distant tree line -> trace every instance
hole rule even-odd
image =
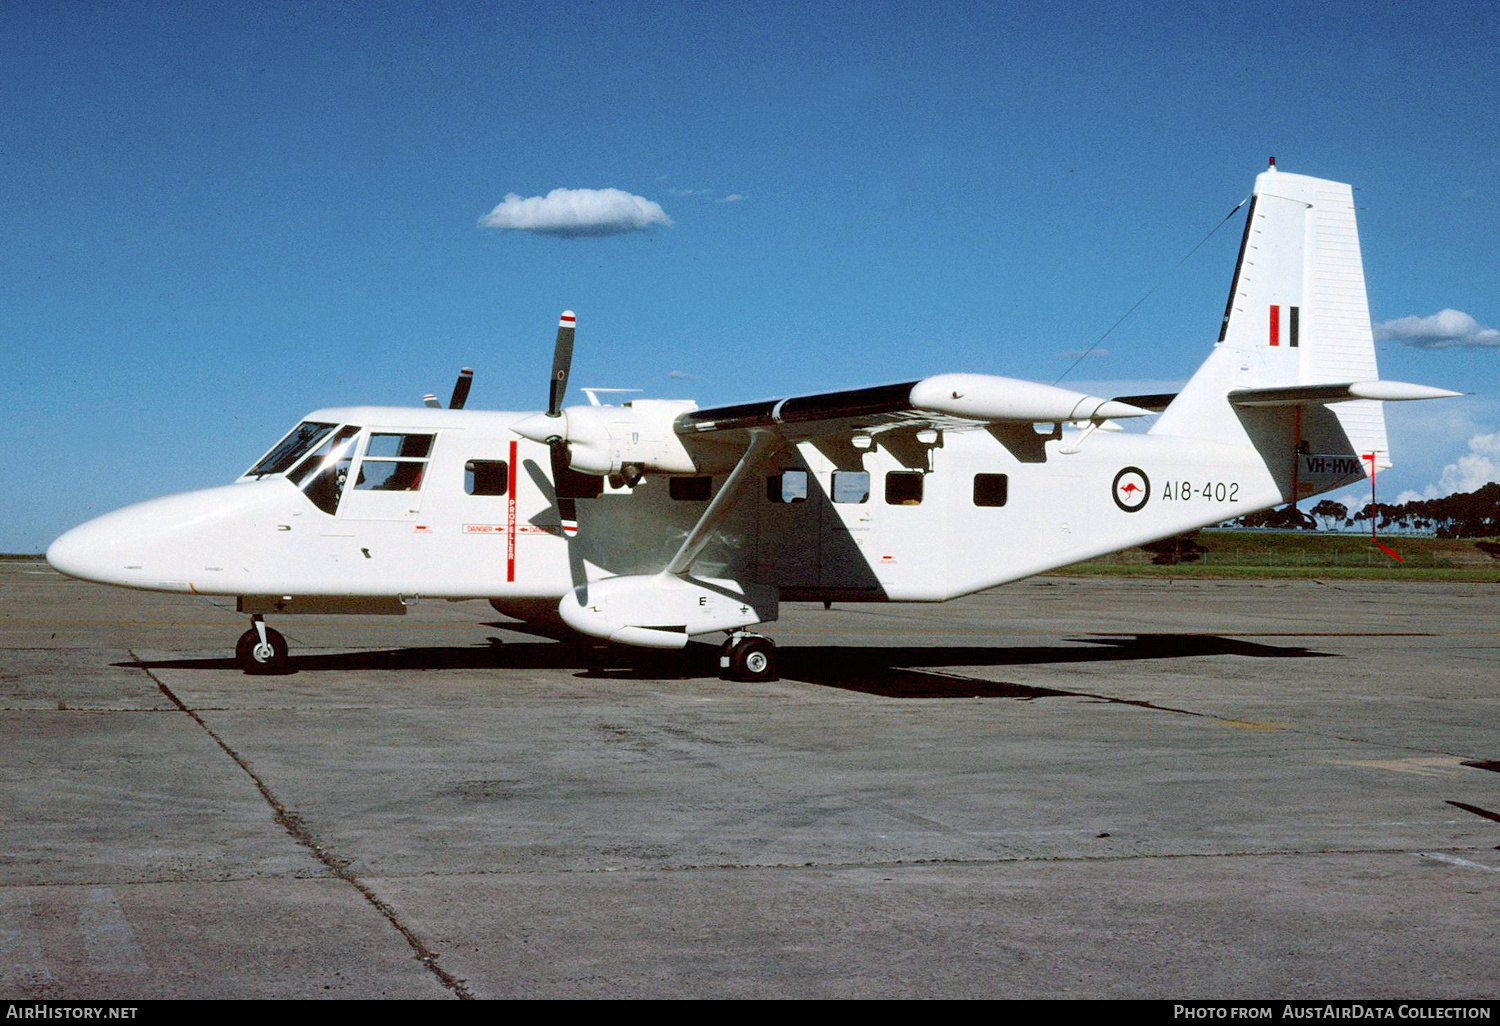
[[[1338,530],[1370,525],[1373,519],[1376,529],[1429,533],[1441,538],[1473,538],[1500,535],[1500,483],[1487,483],[1475,491],[1431,499],[1419,499],[1399,504],[1372,502],[1355,511],[1336,501],[1323,499],[1305,513],[1293,504],[1250,514],[1229,522],[1230,526],[1306,530]]]

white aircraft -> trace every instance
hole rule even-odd
[[[689,401],[642,399],[604,406],[589,389],[590,404],[563,408],[574,333],[571,311],[560,320],[548,408],[544,413],[468,411],[469,370],[462,373],[448,408],[349,407],[315,410],[233,484],[149,501],[95,519],[60,536],[46,553],[53,568],[76,578],[139,589],[234,597],[252,622],[236,649],[246,673],[280,672],[288,666],[287,642],[264,617],[305,613],[404,613],[411,600],[489,600],[496,610],[526,621],[557,620],[585,636],[645,648],[680,649],[694,636],[725,632],[719,665],[731,678],[768,679],[775,675],[775,644],[746,628],[776,620],[781,601],[941,601],[1344,486],[1390,465],[1382,401],[1438,398],[1460,393],[1378,378],[1350,185],[1276,171],[1274,162],[1257,180],[1218,342],[1180,394],[1107,399],[1038,383],[976,373],[949,373],[896,384],[704,409]],[[1148,432],[1124,432],[1115,421],[1160,413]]]

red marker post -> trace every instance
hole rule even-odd
[[[1372,452],[1362,457],[1370,462],[1370,473],[1372,488],[1371,520],[1372,536],[1372,544],[1399,563],[1404,563],[1402,557],[1394,551],[1379,542],[1376,533],[1376,527],[1378,514],[1377,510],[1378,504],[1376,497],[1376,453]]]

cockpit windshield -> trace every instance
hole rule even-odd
[[[257,477],[285,472],[330,433],[335,428],[334,424],[307,421],[300,424],[287,435],[254,466],[244,475]]]
[[[345,486],[354,450],[354,443],[361,430],[359,426],[345,425],[329,438],[310,456],[288,474],[288,479],[299,486],[311,501],[326,513],[333,515],[336,511]]]

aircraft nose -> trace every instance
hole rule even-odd
[[[90,521],[65,533],[52,542],[46,553],[47,562],[56,570],[70,577],[102,583],[119,583],[114,572],[122,569],[114,555],[115,546],[111,544],[111,533],[100,529],[98,521]]]
[[[164,497],[125,507],[82,524],[56,539],[47,550],[47,561],[62,574],[92,582],[152,590],[195,591],[193,582],[227,582],[232,555],[242,552],[238,524],[253,520],[256,513],[277,497],[274,492],[251,485],[236,485]]]

